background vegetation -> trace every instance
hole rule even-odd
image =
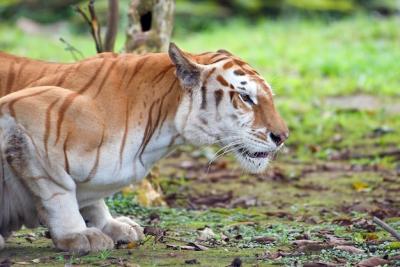
[[[175,266],[196,263],[206,266],[224,266],[242,261],[245,266],[312,264],[307,266],[353,266],[373,257],[379,258],[384,265],[399,266],[400,243],[370,221],[373,215],[380,217],[400,231],[400,136],[400,69],[399,64],[400,20],[396,1],[295,0],[279,1],[191,1],[177,0],[177,17],[173,40],[190,52],[202,52],[224,48],[240,56],[252,65],[273,85],[278,108],[290,127],[291,135],[285,148],[266,174],[255,176],[243,174],[229,156],[208,165],[214,151],[207,149],[195,150],[185,147],[159,164],[154,183],[161,186],[168,207],[155,208],[139,206],[137,202],[142,193],[127,191],[108,199],[108,203],[115,213],[136,216],[143,225],[150,226],[147,243],[138,247],[133,244],[129,248],[80,257],[55,252],[41,229],[34,232],[27,230],[15,234],[6,250],[0,253],[0,259],[24,264],[38,262],[42,265],[85,264],[111,264],[120,265],[137,263],[143,266]],[[58,39],[62,37],[88,57],[95,54],[94,46],[80,18],[69,9],[54,7],[44,8],[50,1],[29,1],[40,7],[42,13],[37,13],[21,6],[22,1],[15,0],[0,4],[3,19],[0,24],[0,50],[20,55],[52,61],[74,61],[67,46]],[[40,31],[29,32],[21,24],[21,17],[29,17],[48,24],[40,25]],[[127,1],[121,1],[121,24],[123,29]],[[124,35],[122,29],[117,41],[117,49],[123,47]],[[105,1],[97,1],[99,11],[106,9]]]

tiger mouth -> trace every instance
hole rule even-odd
[[[243,148],[239,148],[241,149],[238,149],[238,152],[245,156],[252,158],[267,158],[269,156],[269,152],[251,152]]]

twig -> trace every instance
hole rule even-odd
[[[75,61],[79,61],[77,60],[81,59],[85,58],[84,57],[83,53],[68,42],[64,39],[62,37],[58,39],[62,42],[62,43],[66,45],[65,50],[71,53],[71,54]],[[80,58],[77,57],[76,52],[80,57]]]
[[[119,0],[109,0],[108,3],[108,11],[107,26],[107,30],[104,42],[104,51],[106,51],[113,52],[114,50],[115,41],[118,30],[119,7],[118,4],[119,4]]]
[[[97,53],[99,53],[103,52],[102,44],[101,40],[100,29],[99,25],[97,21],[97,17],[95,13],[94,6],[94,0],[91,0],[88,6],[91,18],[89,18],[85,12],[78,6],[75,7],[76,12],[77,12],[81,15],[88,25],[89,25],[91,34],[95,42],[96,49]]]
[[[399,241],[400,241],[400,234],[394,229],[383,221],[376,217],[373,217],[373,222],[375,223],[388,232]]]
[[[99,53],[104,51],[103,48],[101,36],[101,30],[100,26],[98,22],[97,16],[95,11],[94,2],[96,0],[90,0],[88,7],[91,18],[91,27],[92,27],[96,37],[97,42],[96,43],[96,48],[97,46],[99,47],[98,52]]]

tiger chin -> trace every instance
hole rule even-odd
[[[117,243],[127,243],[143,239],[143,228],[129,217],[113,218],[103,199],[118,191],[125,186],[143,179],[155,163],[181,144],[188,143],[198,146],[218,144],[224,153],[232,152],[244,169],[254,173],[262,172],[267,166],[273,154],[281,148],[288,135],[288,128],[274,106],[272,90],[266,81],[244,61],[224,50],[199,54],[190,54],[179,49],[175,44],[171,44],[168,53],[138,55],[106,53],[72,64],[59,64],[33,60],[0,53],[0,148],[0,171],[0,248],[4,247],[5,240],[10,234],[24,226],[31,228],[43,225],[48,227],[54,244],[59,250],[80,253],[110,249]]]

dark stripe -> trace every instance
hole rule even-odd
[[[212,64],[214,64],[221,61],[228,59],[230,57],[224,57],[226,56],[223,57],[212,62]]]
[[[220,89],[214,92],[214,93],[216,104],[217,109],[223,97],[224,91],[221,89]]]
[[[207,103],[206,94],[207,96],[207,88],[204,86],[202,86],[201,89],[202,98],[201,105],[201,109],[206,109]]]
[[[49,106],[46,111],[45,125],[45,129],[44,138],[43,140],[45,148],[46,155],[48,158],[48,139],[50,134],[51,120],[51,113],[52,109],[58,101],[60,99],[55,99]]]
[[[240,70],[235,70],[234,73],[236,75],[241,76],[245,75],[245,72],[239,69]]]
[[[26,86],[31,87],[33,87],[37,81],[41,79],[41,77],[42,79],[47,70],[47,66],[44,66],[37,77]]]
[[[164,77],[166,73],[170,70],[174,68],[174,65],[170,64],[172,65],[169,65],[159,73],[153,78],[152,82],[157,83],[161,81]]]
[[[62,85],[65,81],[66,77],[70,74],[69,73],[68,71],[64,72],[60,75],[60,76],[58,80],[54,85],[58,86],[62,86]]]
[[[177,80],[174,80],[171,85],[169,89],[166,94],[165,94],[161,97],[165,98],[171,93],[174,88],[174,87],[176,84]],[[160,124],[160,129],[162,128],[168,114],[168,112],[169,108],[167,106],[167,111],[163,113],[165,113],[165,114]]]
[[[99,68],[97,70],[93,72],[94,74],[88,82],[83,85],[81,89],[78,92],[78,94],[82,94],[85,93],[99,76],[98,75],[101,71],[105,65],[104,63],[104,59],[103,59],[101,64]]]
[[[109,78],[110,72],[113,68],[114,66],[117,62],[117,60],[114,60],[111,64],[107,69],[107,70],[104,71],[103,78],[101,81],[97,91],[93,98],[96,98],[99,94],[103,88],[105,83],[106,83],[108,76]]]
[[[20,100],[31,97],[39,95],[51,90],[50,87],[49,89],[43,90],[42,91],[27,95],[21,96],[17,98],[16,98],[9,102],[9,105],[10,115],[15,118],[15,114],[14,105]]]
[[[220,53],[216,53],[210,57],[210,60],[215,58],[216,57],[222,55]]]
[[[207,74],[206,78],[205,78],[203,83],[205,84],[203,85],[206,85],[208,81],[208,80],[213,73],[215,72],[216,68],[215,67],[211,69]]]
[[[228,62],[223,65],[223,68],[224,70],[228,69],[232,67],[234,63],[231,61]]]
[[[234,61],[237,65],[241,66],[247,64],[247,63],[241,60],[235,59]]]
[[[64,141],[63,148],[64,157],[65,163],[65,169],[68,174],[70,174],[69,163],[67,151],[67,144],[70,136],[70,132],[68,132],[66,137]]]
[[[139,159],[143,166],[144,166],[143,159],[142,161],[142,156],[147,146],[155,132],[158,127],[159,131],[161,129],[165,119],[163,119],[161,124],[160,124],[164,101],[167,97],[173,90],[177,81],[175,78],[168,90],[165,94],[161,96],[161,98],[154,101],[150,107],[148,121],[145,130],[141,145],[139,148],[137,155],[139,155]],[[153,109],[157,103],[161,103],[158,106],[158,110],[156,119],[153,125]],[[166,115],[164,115],[164,118],[166,118]],[[169,112],[164,112],[167,113]]]
[[[147,56],[143,56],[137,61],[133,70],[131,76],[126,84],[128,88],[130,84],[133,80],[137,73],[139,73],[141,69],[142,69],[145,64],[145,62],[150,58]]]
[[[227,86],[228,88],[229,84],[221,75],[218,75],[217,78],[217,80],[221,85],[226,86]]]
[[[80,96],[79,95],[78,93],[73,92],[66,97],[59,110],[59,114],[57,122],[57,130],[56,139],[54,144],[57,144],[59,140],[60,137],[61,127],[65,114],[70,105],[72,104],[76,97]]]
[[[126,80],[126,76],[129,70],[130,70],[128,66],[126,65],[128,64],[123,64],[122,67],[124,70],[124,71],[120,79],[120,82],[116,90],[116,91],[120,91],[122,87],[122,86]]]
[[[100,151],[104,141],[105,130],[103,128],[102,136],[99,144],[97,148],[95,161],[93,166],[87,177],[81,182],[84,183],[90,181],[95,175],[97,171],[99,163],[100,155]]]
[[[232,101],[235,94],[235,92],[234,91],[230,91],[229,94],[231,102]]]
[[[15,61],[12,61],[10,68],[9,68],[10,70],[7,76],[7,80],[6,84],[5,93],[4,95],[8,94],[12,89],[13,82],[15,78]]]
[[[127,135],[128,134],[129,118],[130,104],[129,99],[126,104],[125,121],[125,126],[122,141],[120,149],[120,156],[119,154],[120,162],[120,166],[122,165],[123,155],[123,154],[125,147]]]
[[[149,115],[148,119],[143,136],[141,144],[138,151],[139,157],[139,159],[142,165],[144,166],[144,164],[142,160],[142,155],[144,151],[145,148],[150,140],[151,136],[150,136],[151,134],[153,125],[152,124],[152,115],[155,104],[159,102],[159,99],[158,99],[152,103],[149,110]]]
[[[23,70],[26,66],[27,64],[28,66],[29,61],[26,61],[22,62],[19,66],[19,67],[18,71],[16,75],[17,80],[19,80],[21,76],[21,74],[23,71]]]

